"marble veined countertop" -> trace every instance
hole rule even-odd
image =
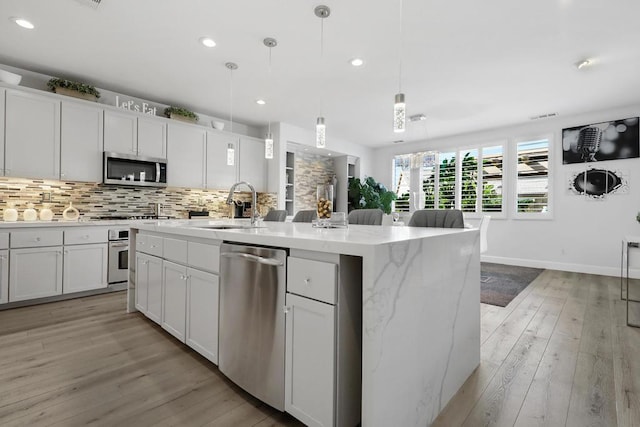
[[[0,220],[0,230],[5,229],[36,228],[64,227],[93,226],[112,226],[116,225],[125,227],[129,225],[132,226],[147,223],[151,223],[155,224],[161,221],[156,220],[145,220],[142,219],[138,220],[95,220],[73,221],[56,220],[48,221],[26,221],[4,222]]]

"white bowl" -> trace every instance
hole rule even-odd
[[[11,84],[16,85],[20,83],[22,76],[17,74],[12,73],[5,70],[0,69],[0,81]]]
[[[225,123],[220,121],[213,121],[211,122],[213,127],[214,128],[218,130],[223,130],[225,125]]]

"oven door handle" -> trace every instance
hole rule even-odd
[[[128,243],[111,243],[110,246],[116,248],[123,247],[127,247],[128,245]]]

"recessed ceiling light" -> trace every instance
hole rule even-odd
[[[355,58],[350,61],[351,65],[355,67],[359,67],[363,65],[364,64],[364,60],[360,58]]]
[[[35,27],[31,22],[23,18],[17,17],[13,17],[9,19],[14,22],[21,27],[27,29],[34,29]]]
[[[211,48],[216,46],[216,42],[212,39],[208,37],[201,37],[199,40],[201,44],[202,44],[207,47]]]
[[[332,156],[332,153],[328,153],[327,152],[328,156]]]
[[[257,98],[256,103],[260,105],[265,105],[266,103],[267,102],[263,99],[258,99]]]
[[[584,59],[574,64],[578,70],[580,70],[591,66],[592,64],[593,66],[593,60],[589,59]]]

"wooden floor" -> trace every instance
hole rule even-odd
[[[115,293],[0,312],[0,426],[82,426],[86,425],[133,426],[285,426],[300,425],[297,421],[257,401],[225,378],[214,366],[139,314],[125,314],[125,293]],[[640,426],[640,329],[625,326],[625,303],[619,299],[619,279],[546,270],[505,308],[482,305],[482,363],[435,422],[433,426]]]

